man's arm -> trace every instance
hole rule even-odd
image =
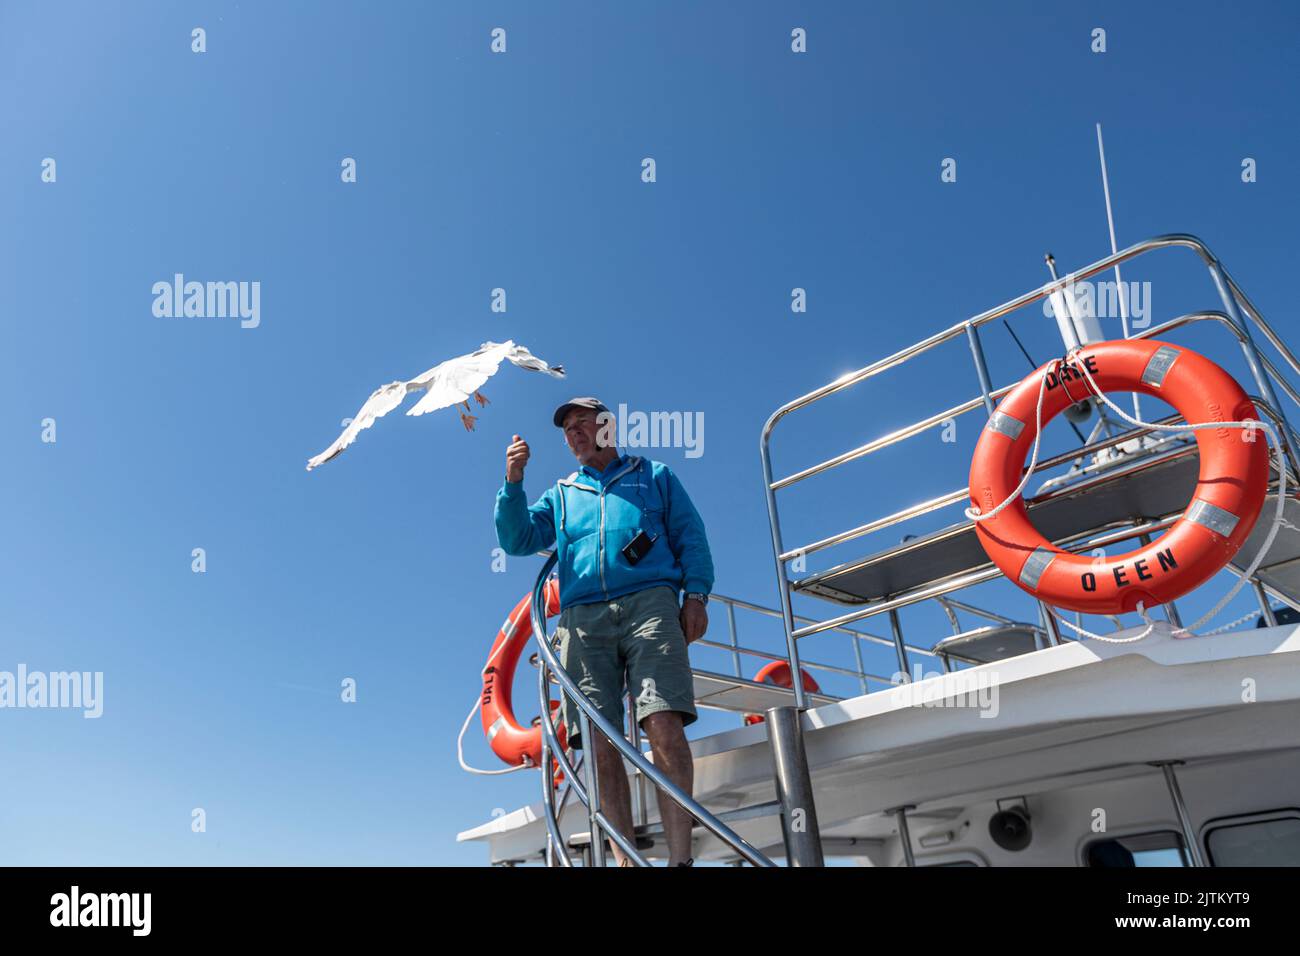
[[[549,490],[529,508],[522,486],[524,469],[530,456],[528,445],[520,436],[514,435],[512,444],[508,447],[506,479],[497,496],[494,517],[499,544],[507,554],[521,556],[535,553],[554,544],[556,539],[554,515],[553,488]]]
[[[514,482],[506,480],[497,495],[494,515],[498,542],[507,554],[519,556],[532,554],[552,546],[556,539],[552,494],[553,489],[549,489],[537,502],[529,507],[521,481]]]
[[[677,476],[669,468],[665,467],[668,489],[667,515],[668,541],[669,546],[683,570],[684,590],[688,593],[696,592],[710,594],[714,581],[714,569],[703,521]]]

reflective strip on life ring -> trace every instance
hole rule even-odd
[[[987,554],[1009,579],[1032,595],[1058,607],[1087,613],[1118,614],[1169,602],[1203,584],[1232,559],[1254,527],[1266,496],[1269,474],[1267,442],[1258,430],[1223,428],[1194,431],[1200,458],[1198,482],[1188,507],[1178,522],[1150,544],[1116,557],[1097,558],[1067,552],[1047,541],[1032,525],[1021,498],[990,519],[976,523],[976,532]],[[1212,361],[1185,348],[1148,340],[1103,341],[1083,348],[1058,369],[1051,362],[1039,368],[1007,394],[983,430],[974,454],[970,474],[970,503],[986,514],[1007,498],[1022,480],[1026,459],[1034,443],[1036,410],[1042,376],[1048,375],[1042,410],[1043,425],[1067,407],[1092,393],[1079,365],[1083,363],[1102,392],[1134,392],[1159,398],[1175,408],[1189,424],[1259,419],[1255,407],[1235,380]]]
[[[512,707],[512,681],[521,652],[533,633],[531,612],[532,596],[531,591],[519,601],[499,630],[489,655],[490,664],[482,673],[481,718],[486,739],[494,752],[507,764],[516,766],[528,759],[533,767],[540,765],[542,733],[540,726],[522,727],[515,718]],[[545,586],[545,605],[548,618],[559,612],[558,580],[551,578]],[[557,727],[558,740],[563,747],[565,741],[565,731],[562,724]],[[551,700],[552,714],[559,704]]]

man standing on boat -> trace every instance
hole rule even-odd
[[[529,505],[521,485],[530,450],[518,434],[507,449],[505,481],[496,498],[495,519],[498,541],[509,555],[526,555],[557,545],[561,611],[558,626],[561,664],[604,717],[620,729],[624,726],[623,694],[631,691],[636,712],[634,717],[650,742],[656,767],[687,794],[693,790],[693,761],[683,728],[697,719],[687,646],[707,630],[707,600],[713,584],[713,567],[703,522],[676,475],[664,464],[617,451],[614,421],[606,406],[593,397],[574,398],[556,409],[553,419],[581,467]],[[621,754],[600,734],[594,743],[602,808],[616,828],[631,840],[633,832],[629,785]],[[691,817],[667,796],[658,796],[672,866],[691,866]],[[577,707],[563,695],[562,716],[570,745],[581,748]],[[622,867],[632,863],[616,845],[612,850]]]

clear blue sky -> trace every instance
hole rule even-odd
[[[492,505],[513,431],[533,440],[529,497],[573,466],[548,415],[558,400],[587,392],[637,408],[704,412],[705,455],[656,451],[685,481],[711,532],[719,591],[772,605],[776,598],[756,445],[763,420],[783,401],[1045,281],[1045,250],[1069,270],[1109,252],[1092,124],[1105,124],[1120,245],[1165,231],[1201,234],[1286,334],[1297,251],[1297,18],[1295,5],[951,3],[24,3],[0,5],[0,272],[3,537],[0,559],[0,669],[104,671],[104,713],[0,710],[0,860],[30,864],[482,864],[482,848],[454,844],[455,832],[537,798],[537,776],[468,777],[456,766],[454,742],[494,631],[537,573],[535,558],[491,572]],[[571,369],[566,383],[507,367],[485,388],[492,402],[470,435],[452,413],[383,420],[339,459],[308,475],[303,468],[375,386],[505,337]],[[786,498],[792,545],[965,483],[977,421],[952,445],[931,437]],[[783,474],[975,393],[962,344],[914,374],[851,393],[776,435],[776,468]],[[191,279],[261,282],[261,324],[153,317],[151,286],[179,271]],[[1125,276],[1152,282],[1154,320],[1218,304],[1203,268],[1169,252]],[[988,329],[990,360],[999,385],[1028,371],[1001,328]],[[1015,322],[1039,361],[1060,347],[1040,310]],[[928,643],[944,631],[933,609],[903,615],[910,638]],[[498,767],[475,725],[468,740],[473,763]],[[1240,375],[1243,363],[1209,332],[1206,347]],[[531,677],[516,689],[524,717],[535,713]],[[790,53],[791,28],[808,29],[808,54]],[[808,313],[791,314],[791,288],[807,288]],[[735,718],[705,716],[696,733],[735,726]],[[491,54],[489,31],[506,28],[508,53]],[[508,313],[489,311],[492,288],[507,289]],[[342,678],[357,680],[358,703],[339,702]],[[844,658],[829,642],[804,652],[823,661]],[[342,158],[357,159],[358,183],[340,182]],[[1241,183],[1242,158],[1258,160],[1258,183]],[[190,52],[193,27],[207,29],[207,53]],[[940,183],[943,158],[957,159],[957,183]],[[657,183],[640,182],[642,158],[657,160]],[[191,573],[191,549],[206,549],[207,573]],[[207,833],[190,832],[193,807],[206,809]],[[1107,53],[1089,51],[1096,26],[1107,29]],[[40,181],[44,158],[57,160],[57,183]],[[40,441],[45,418],[57,421],[57,443]],[[701,653],[697,663],[723,670],[727,658]]]

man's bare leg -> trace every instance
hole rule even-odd
[[[642,722],[642,726],[650,743],[656,766],[675,784],[688,795],[693,795],[693,758],[684,734],[682,715],[674,711],[663,711],[649,715]],[[669,849],[669,866],[674,866],[692,858],[691,834],[694,818],[656,788],[656,795]]]
[[[597,773],[601,811],[629,842],[634,842],[630,791],[627,774],[622,756],[605,736],[593,733],[596,738],[595,749],[597,756]],[[609,839],[608,844],[612,850],[618,865],[622,865],[627,856]]]

